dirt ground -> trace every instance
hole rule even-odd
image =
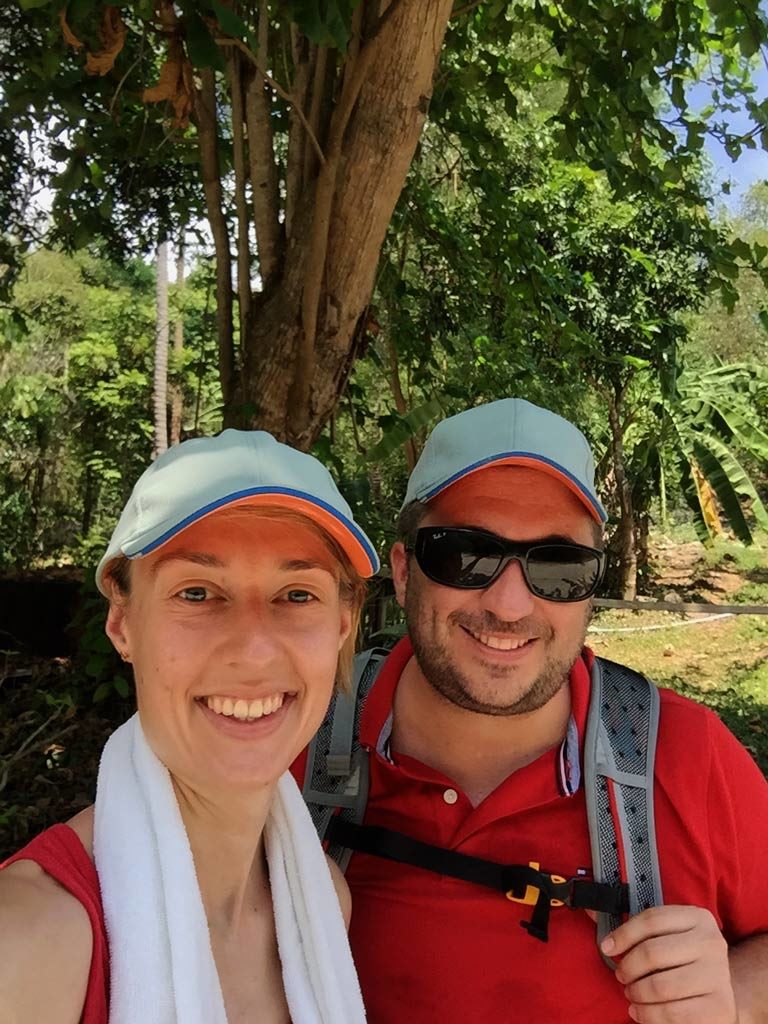
[[[714,708],[752,753],[768,775],[768,615],[685,615],[677,613],[610,609],[599,612],[593,620],[587,641],[597,654],[626,664],[647,674],[660,685],[669,686]],[[662,539],[654,546],[657,562],[650,598],[719,604],[768,605],[768,563],[761,549],[750,550],[748,556],[736,546],[726,549],[713,565],[700,543],[670,544]]]

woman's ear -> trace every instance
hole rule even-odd
[[[113,583],[105,629],[105,631],[123,661],[130,662],[131,658],[130,642],[126,619],[126,602],[115,598],[115,587]]]
[[[340,622],[339,643],[338,648],[340,652],[348,639],[353,629],[353,614],[352,609],[345,600],[340,600]]]

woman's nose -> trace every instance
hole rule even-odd
[[[226,634],[228,657],[229,663],[244,662],[254,665],[269,663],[274,657],[279,647],[279,638],[273,621],[261,604],[254,602],[244,603],[236,612],[229,617]]]

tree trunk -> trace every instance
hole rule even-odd
[[[42,424],[37,424],[36,434],[38,447],[38,455],[35,467],[32,485],[30,493],[31,501],[30,531],[34,540],[39,524],[40,514],[43,508],[43,501],[46,477],[46,466],[49,438],[48,432]]]
[[[650,516],[647,510],[638,516],[636,535],[637,569],[637,577],[640,581],[643,592],[646,590],[650,572]]]
[[[622,416],[622,389],[618,387],[608,397],[608,410],[612,441],[611,446],[613,467],[620,510],[620,518],[616,533],[615,546],[619,559],[619,577],[621,596],[624,600],[634,600],[636,596],[637,582],[637,560],[635,544],[635,521],[631,488],[627,479],[621,422]]]
[[[398,413],[403,417],[408,413],[408,406],[403,393],[400,380],[398,356],[396,347],[391,337],[387,337],[385,343],[388,351],[390,363],[390,384]],[[409,438],[403,445],[406,457],[409,474],[413,472],[418,458],[418,454],[415,438]]]
[[[176,289],[178,308],[177,314],[174,324],[173,348],[176,379],[171,391],[171,429],[170,444],[175,445],[180,443],[183,412],[183,389],[181,367],[184,339],[184,326],[182,306],[182,298],[184,286],[184,234],[182,230],[177,251],[176,272]]]
[[[309,190],[301,201],[292,222],[312,227],[289,235],[281,278],[261,303],[255,301],[243,341],[241,393],[225,412],[225,423],[237,422],[237,407],[257,410],[246,418],[247,425],[267,430],[305,450],[316,440],[342,393],[352,365],[364,344],[367,316],[380,250],[425,120],[435,70],[452,5],[451,0],[394,0],[372,61],[366,64],[359,92],[353,90],[350,110],[338,120],[339,106],[331,119],[325,164],[318,170],[318,190]],[[365,41],[347,79],[354,82],[368,45]]]
[[[86,465],[84,474],[83,499],[83,504],[81,524],[81,531],[84,537],[88,535],[91,529],[98,496],[97,482],[96,475],[90,465]]]
[[[663,452],[659,452],[659,486],[661,527],[666,534],[669,525],[666,477]]]
[[[168,252],[168,244],[164,239],[157,247],[156,288],[156,316],[155,357],[153,390],[154,436],[152,456],[154,460],[168,448],[167,413],[167,383],[169,326],[168,303],[168,270],[167,266]]]

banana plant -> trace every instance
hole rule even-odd
[[[736,537],[745,544],[752,544],[754,525],[768,532],[768,512],[748,471],[741,460],[746,453],[759,464],[768,468],[768,435],[755,421],[755,398],[762,392],[768,392],[768,375],[762,368],[747,364],[727,364],[703,371],[683,369],[669,394],[658,397],[654,405],[661,422],[660,445],[671,445],[681,466],[683,489],[694,513],[694,522],[702,540],[710,540],[716,535],[718,518],[711,504],[711,491],[716,497],[722,514]]]

